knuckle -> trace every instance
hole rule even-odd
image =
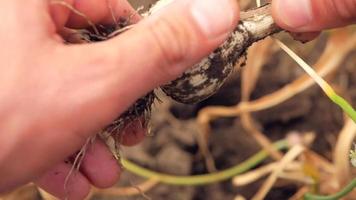
[[[178,22],[173,24],[170,20],[164,19],[159,19],[153,24],[153,28],[149,29],[149,34],[148,34],[150,38],[153,42],[156,49],[158,53],[158,63],[157,67],[160,67],[160,70],[163,70],[163,73],[169,74],[173,73],[169,67],[170,66],[179,64],[185,60],[188,54],[190,43],[192,37],[188,30],[185,29],[184,26],[179,26]]]

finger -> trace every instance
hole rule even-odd
[[[82,58],[77,66],[84,66],[83,70],[79,68],[77,69],[82,72],[84,70],[88,72],[88,66],[93,66],[94,63],[102,62],[93,68],[99,68],[102,73],[109,73],[100,80],[105,84],[110,85],[105,87],[105,94],[112,94],[111,102],[101,103],[100,105],[108,106],[112,109],[103,109],[120,113],[125,110],[119,110],[118,104],[125,109],[138,98],[154,88],[180,76],[184,71],[199,61],[205,56],[211,52],[226,39],[237,23],[239,14],[238,7],[235,0],[210,0],[206,1],[196,0],[182,0],[176,1],[162,9],[153,16],[147,18],[130,30],[120,35],[116,38],[104,42],[87,45],[73,46],[73,56]],[[82,57],[84,51],[86,55],[86,60]]]
[[[64,4],[68,4],[68,5],[73,6],[73,4],[74,0],[64,0],[58,1],[52,0],[48,0],[50,4],[49,10],[50,8],[50,14],[54,22],[58,29],[60,29],[63,27],[64,27],[68,20],[71,12],[72,12],[68,7],[64,6],[65,5]],[[63,3],[65,3],[63,4],[60,4],[60,2]]]
[[[133,146],[141,142],[145,137],[147,130],[144,126],[144,123],[142,118],[138,118],[126,126],[122,131],[122,136],[119,140],[120,143],[126,146]]]
[[[81,170],[94,186],[101,188],[109,187],[115,184],[119,179],[121,171],[120,167],[111,152],[103,142],[97,139],[91,146],[89,146],[87,150],[81,165]]]
[[[303,43],[305,43],[315,39],[316,38],[320,35],[320,32],[307,32],[303,33],[299,32],[294,32],[290,33],[294,39]]]
[[[47,192],[61,199],[83,199],[89,194],[90,188],[90,184],[88,180],[79,172],[78,173],[75,169],[70,176],[67,183],[65,183],[66,178],[71,170],[72,166],[71,164],[61,163],[56,166],[34,181],[37,185]]]
[[[126,0],[62,0],[66,3],[72,7],[77,11],[85,15],[85,17],[79,15],[69,8],[61,4],[55,3],[59,1],[48,0],[53,3],[51,3],[50,11],[53,19],[58,27],[62,27],[65,25],[72,28],[79,28],[88,27],[88,19],[95,24],[112,24],[118,21],[122,18],[129,20],[133,23],[138,21],[141,18]]]
[[[281,27],[294,32],[309,32],[318,31],[329,28],[333,28],[342,26],[356,22],[356,0],[298,0],[300,1],[292,0],[272,0],[272,10],[273,16],[276,21]]]

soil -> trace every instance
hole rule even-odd
[[[185,105],[174,102],[166,97],[159,97],[164,103],[156,103],[153,110],[152,119],[152,136],[147,138],[143,143],[135,147],[124,148],[122,155],[142,166],[161,172],[180,175],[199,174],[208,173],[196,142],[197,127],[195,120],[198,111],[202,108],[212,105],[236,105],[240,100],[240,73],[236,73],[218,93],[205,101],[195,105]],[[302,133],[308,131],[316,132],[317,138],[311,148],[330,160],[337,135],[343,124],[342,111],[326,97],[318,86],[314,86],[309,89],[279,105],[263,111],[252,114],[264,133],[273,141],[283,138],[290,132]],[[209,142],[209,147],[215,161],[218,170],[226,169],[244,160],[259,150],[259,146],[252,138],[248,137],[242,126],[239,118],[219,118],[211,123],[212,127],[212,132]],[[150,199],[189,200],[212,200],[233,199],[238,193],[249,199],[257,192],[263,180],[254,183],[247,186],[238,188],[232,185],[231,180],[211,185],[193,187],[172,186],[160,184],[152,189],[145,193]],[[297,78],[303,73],[289,57],[280,51],[273,55],[264,67],[256,87],[252,95],[253,100],[277,90]],[[345,88],[340,88],[343,96],[347,97],[355,108],[356,104],[356,51],[349,55],[333,78],[331,83],[339,86],[344,84]],[[293,42],[289,42],[308,63],[314,63],[320,55],[325,45],[325,35],[316,41],[304,45]],[[295,183],[285,182],[271,189],[266,199],[269,200],[288,199],[299,189]],[[128,186],[138,184],[144,180],[129,173],[124,173],[119,185]],[[135,197],[120,197],[121,200],[146,199],[140,195]],[[119,197],[107,197],[95,196],[94,199],[116,199]],[[168,116],[174,116],[173,120]]]

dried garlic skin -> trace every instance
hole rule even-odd
[[[248,11],[241,14],[241,21],[225,42],[207,57],[194,66],[177,79],[162,87],[162,90],[169,96],[175,100],[182,103],[191,104],[197,103],[206,99],[217,92],[224,83],[233,70],[237,62],[246,52],[249,46],[256,42],[282,30],[274,23],[274,22],[270,12],[270,5],[265,5],[265,6]]]

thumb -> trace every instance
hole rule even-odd
[[[276,21],[281,27],[294,32],[306,32],[319,31],[325,29],[338,27],[348,25],[356,22],[356,0],[272,0],[272,10],[273,16]]]
[[[87,45],[83,51],[105,58],[106,62],[105,66],[100,66],[100,68],[108,68],[112,69],[112,73],[116,74],[117,82],[113,92],[117,93],[120,92],[120,96],[125,96],[126,104],[131,103],[136,99],[154,88],[178,77],[188,68],[199,61],[205,56],[214,50],[220,44],[224,41],[237,24],[239,14],[236,0],[177,0],[164,7],[149,17],[143,20],[131,29],[112,39],[104,42]],[[116,89],[125,86],[125,89],[119,91]]]

